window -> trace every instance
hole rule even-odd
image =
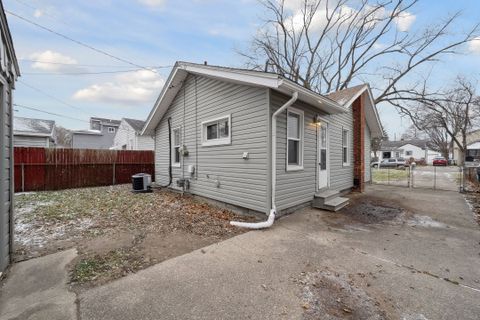
[[[287,171],[294,170],[299,170],[303,169],[303,139],[304,115],[302,111],[293,108],[289,108],[287,112]]]
[[[406,151],[406,156],[410,156],[414,153],[412,151]]]
[[[108,127],[108,133],[115,133],[115,128],[113,127]]]
[[[172,166],[179,167],[180,167],[180,157],[181,137],[181,128],[177,128],[173,130],[172,135],[172,162]]]
[[[91,128],[92,130],[96,130],[101,131],[101,122],[98,120],[91,120]]]
[[[348,148],[349,140],[349,131],[345,129],[343,129],[342,132],[342,154],[343,164],[344,166],[348,166],[349,164],[349,146]]]
[[[210,120],[202,123],[202,145],[205,146],[220,145],[231,144],[231,119],[230,115]]]

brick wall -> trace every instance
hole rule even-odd
[[[365,141],[365,121],[364,100],[362,95],[354,101],[352,105],[353,119],[353,146],[354,184],[354,190],[356,191],[363,192],[365,185],[365,155],[364,157],[365,149],[365,143],[371,143]]]

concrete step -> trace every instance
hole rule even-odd
[[[331,189],[327,189],[329,190],[322,191],[315,194],[314,199],[314,207],[321,206],[326,202],[335,198],[341,195],[340,191]]]
[[[337,211],[348,205],[349,201],[349,199],[344,197],[338,197],[331,200],[325,202],[324,205],[325,209],[332,211]]]
[[[330,199],[326,201],[319,201],[317,200],[321,198],[315,199],[314,200],[313,205],[316,209],[317,208],[330,211],[335,211],[333,212],[340,210],[344,207],[349,204],[349,199],[344,197],[337,196],[332,199]]]

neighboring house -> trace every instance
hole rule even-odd
[[[427,164],[432,164],[434,158],[442,155],[441,153],[432,149],[428,140],[401,140],[399,141],[383,141],[379,150],[377,153],[379,160],[394,158],[402,158],[407,159],[413,158],[417,161],[421,160],[425,160]],[[372,157],[374,156],[372,153]]]
[[[146,121],[126,118],[122,118],[120,125],[114,138],[113,149],[124,150],[154,150],[154,136],[142,136],[141,132]]]
[[[14,147],[33,147],[52,148],[56,146],[55,133],[55,121],[51,120],[37,119],[21,117],[14,117]]]
[[[14,49],[12,40],[2,2],[0,0],[0,34],[1,38],[0,45],[0,100],[1,104],[0,119],[1,124],[0,127],[0,157],[1,161],[0,174],[0,268],[0,274],[4,271],[11,261],[11,253],[13,250],[13,228],[14,224],[13,209],[13,166],[13,127],[12,92],[15,87],[15,82],[20,72]]]
[[[155,182],[160,185],[169,185],[169,166],[171,166],[173,182],[170,187],[222,202],[234,207],[268,213],[273,209],[282,214],[308,204],[333,210],[345,205],[347,200],[337,196],[355,187],[362,192],[365,181],[369,181],[370,145],[370,137],[382,137],[382,129],[369,86],[363,85],[322,96],[276,74],[254,71],[177,62],[147,120],[142,135],[155,135]]]
[[[103,118],[91,117],[90,120],[90,130],[83,130],[73,131],[72,136],[72,148],[89,149],[110,149],[113,145],[114,138],[117,131],[120,125],[120,121],[118,120],[107,119]]]
[[[480,161],[480,129],[479,129],[468,132],[466,136],[467,150],[465,154],[465,158],[467,157],[473,160]],[[461,153],[456,143],[453,143],[453,159],[459,163],[463,162]],[[460,136],[458,136],[459,141],[463,141]]]

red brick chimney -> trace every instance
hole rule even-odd
[[[354,183],[354,191],[363,192],[365,187],[365,143],[370,143],[369,141],[365,141],[365,115],[363,94],[355,100],[352,105],[353,121],[353,149]]]

